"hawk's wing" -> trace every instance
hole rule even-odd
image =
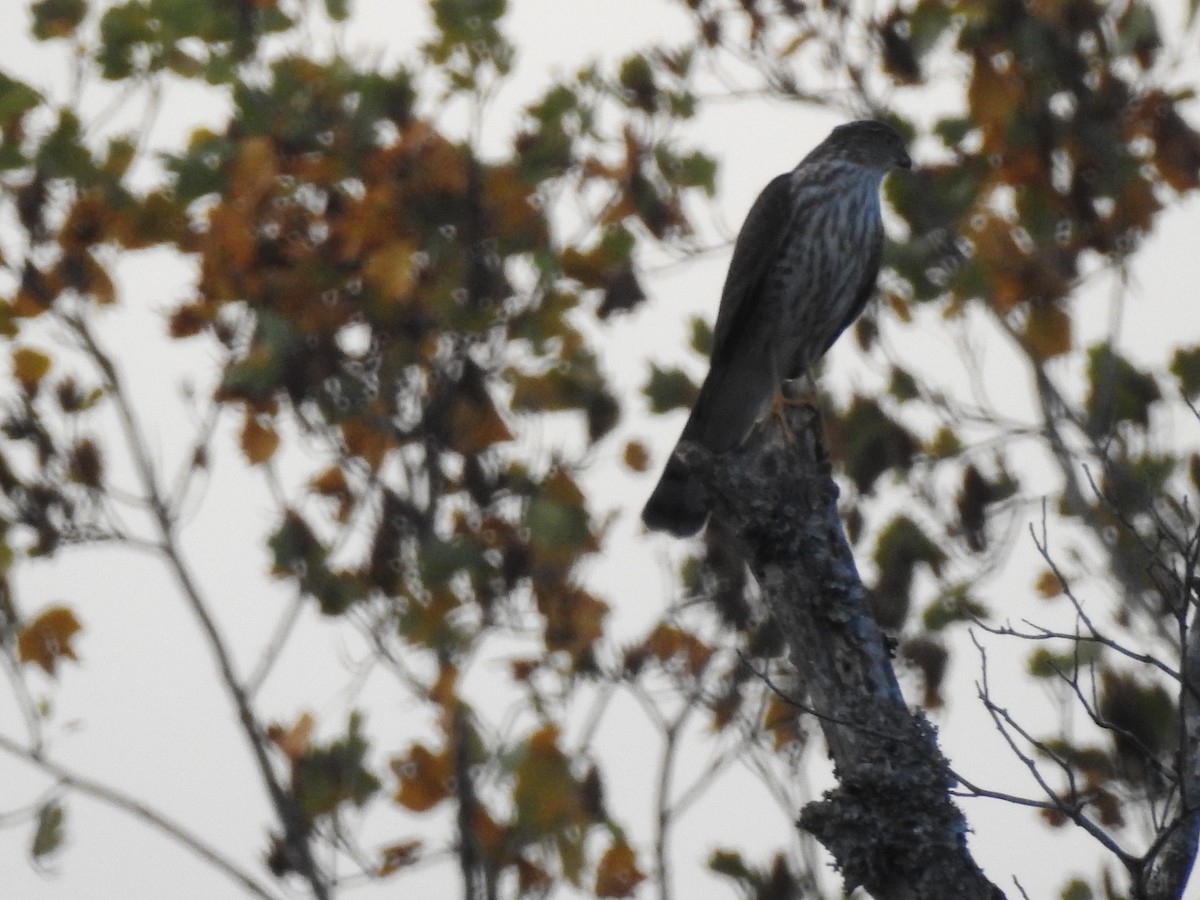
[[[765,276],[777,257],[795,212],[790,184],[793,174],[789,172],[777,176],[763,190],[754,203],[738,235],[723,290],[715,326],[711,362],[716,365],[723,361],[726,353],[737,343],[736,336],[748,318]]]

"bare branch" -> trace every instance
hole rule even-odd
[[[37,751],[25,747],[0,734],[0,749],[26,762],[53,777],[63,786],[99,800],[108,805],[121,810],[146,823],[187,849],[239,884],[252,894],[265,900],[278,900],[280,895],[276,894],[200,838],[172,819],[118,790],[85,777],[46,759]]]
[[[268,754],[268,739],[252,707],[246,690],[236,674],[227,645],[191,571],[184,558],[172,512],[161,491],[160,482],[129,398],[115,365],[96,340],[85,319],[79,315],[64,318],[104,378],[109,396],[113,399],[126,442],[140,479],[145,502],[159,530],[162,556],[173,574],[206,639],[256,762],[261,777],[282,825],[290,862],[310,884],[317,900],[330,900],[326,881],[312,854],[308,830],[294,800],[278,779]]]

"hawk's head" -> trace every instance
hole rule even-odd
[[[811,162],[818,158],[848,162],[864,167],[886,172],[894,168],[910,168],[912,163],[900,134],[895,129],[883,122],[872,120],[859,120],[837,126],[825,140],[808,156]]]

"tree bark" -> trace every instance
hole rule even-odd
[[[813,713],[818,716],[833,760],[839,786],[803,808],[798,825],[812,833],[831,852],[849,890],[862,885],[876,900],[941,900],[945,898],[1003,898],[1003,893],[986,879],[966,848],[966,822],[948,793],[955,782],[936,743],[935,729],[921,714],[908,711],[890,662],[893,646],[876,625],[837,511],[838,491],[822,448],[817,412],[808,406],[789,406],[782,417],[769,417],[743,447],[717,458],[693,446],[682,451],[713,496],[712,524],[730,535],[758,582],[771,612],[783,632]]]
[[[1179,777],[1177,808],[1168,826],[1160,830],[1160,841],[1149,855],[1145,870],[1136,876],[1135,896],[1149,900],[1173,900],[1182,896],[1196,862],[1197,846],[1200,841],[1200,609],[1193,604],[1191,578],[1186,578],[1180,585],[1178,601],[1184,610],[1191,610],[1191,620],[1187,628],[1182,662],[1180,691],[1181,739],[1176,763]]]

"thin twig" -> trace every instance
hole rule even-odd
[[[57,780],[59,784],[99,800],[112,807],[119,809],[148,824],[186,848],[241,885],[251,893],[266,900],[278,900],[279,896],[257,881],[251,874],[240,868],[216,849],[189,831],[184,826],[119,790],[95,781],[48,760],[38,753],[0,734],[0,749],[34,766]]]
[[[144,491],[144,500],[160,532],[163,557],[181,589],[184,597],[201,627],[253,754],[260,774],[282,826],[291,862],[311,886],[317,900],[330,900],[326,882],[312,854],[308,831],[293,799],[277,778],[268,753],[268,741],[249,700],[249,696],[235,672],[232,657],[193,575],[184,559],[171,509],[162,495],[157,474],[127,394],[114,364],[97,342],[86,322],[80,315],[65,319],[105,379]]]

